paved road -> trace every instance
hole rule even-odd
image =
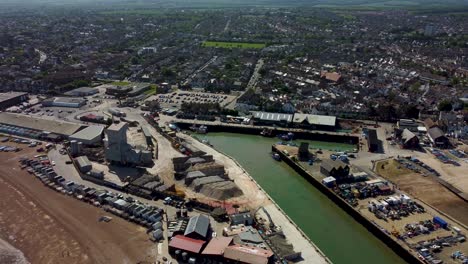
[[[226,108],[231,109],[235,109],[235,106],[237,102],[237,99],[241,97],[245,92],[252,88],[256,88],[256,85],[260,76],[259,72],[262,67],[263,67],[264,63],[263,59],[260,58],[257,62],[257,63],[250,79],[246,87],[242,93],[239,96],[226,106]]]

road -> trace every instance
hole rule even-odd
[[[226,104],[226,108],[231,109],[235,109],[236,103],[237,103],[237,99],[241,97],[244,93],[250,89],[256,89],[256,87],[255,87],[260,77],[259,70],[263,67],[264,63],[263,59],[261,57],[257,62],[253,72],[249,81],[246,87],[242,93],[235,99],[227,105]]]
[[[198,69],[185,79],[186,84],[189,80],[194,78],[197,74],[205,69],[219,57],[217,56],[213,56],[210,60],[206,62],[203,66]]]

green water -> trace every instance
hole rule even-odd
[[[401,258],[319,191],[283,162],[276,162],[270,157],[271,145],[279,140],[272,138],[266,138],[259,136],[228,133],[210,133],[202,138],[207,138],[214,147],[236,159],[279,205],[290,217],[334,263],[391,264],[406,263]],[[336,145],[329,143],[309,141],[310,145],[318,148],[329,149],[351,149],[355,147],[344,144]],[[295,143],[303,142],[300,140]]]

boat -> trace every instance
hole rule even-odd
[[[273,134],[273,130],[271,129],[266,128],[264,129],[259,133],[263,136],[266,137],[271,137],[275,136]]]
[[[273,153],[272,156],[273,159],[277,161],[281,161],[281,156],[277,153]]]
[[[188,128],[191,128],[189,129],[196,133],[202,134],[206,134],[208,129],[207,126],[203,125],[198,126],[198,128],[195,124]]]
[[[285,141],[288,141],[293,140],[294,136],[295,135],[291,132],[286,133],[288,134],[279,134],[278,137],[279,138]]]
[[[202,143],[208,145],[208,146],[212,146],[212,145],[209,141],[208,139],[202,139]]]

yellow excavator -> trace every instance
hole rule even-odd
[[[392,226],[392,229],[391,234],[396,237],[398,237],[396,238],[400,237],[400,233],[396,230],[395,226]]]

